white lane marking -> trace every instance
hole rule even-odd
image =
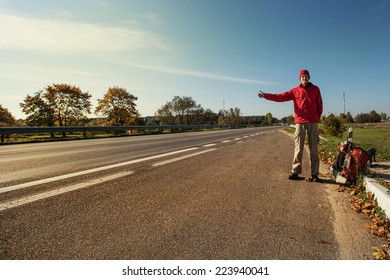
[[[217,145],[218,144],[213,143],[209,144],[203,145],[203,147],[209,147]]]
[[[72,173],[62,175],[44,179],[20,184],[17,185],[0,188],[0,193],[4,193],[17,190],[34,186],[47,183],[53,182],[66,179],[83,175],[97,172],[115,168],[133,164],[154,159],[156,159],[185,152],[195,150],[200,148],[194,147],[195,148],[190,148],[167,153],[148,157],[129,161],[101,167],[91,169],[83,171]]]
[[[233,140],[223,140],[225,141],[221,141],[221,143],[228,143],[232,141]]]
[[[243,141],[240,141],[236,142],[236,144],[240,144],[244,142]]]
[[[185,156],[175,158],[160,162],[154,164],[151,166],[155,167],[164,165],[178,161],[192,157],[209,152],[216,150],[216,148],[211,148],[213,149],[209,149],[205,150],[195,153],[187,155],[183,155]]]
[[[250,137],[248,136],[243,136],[244,139]]]
[[[100,178],[70,186],[65,187],[57,189],[26,197],[17,199],[0,204],[0,211],[1,211],[16,207],[26,204],[34,202],[40,200],[55,196],[72,191],[88,187],[123,177],[128,176],[134,173],[132,170],[128,172],[124,172]]]

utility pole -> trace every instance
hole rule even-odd
[[[344,116],[346,113],[346,103],[345,96],[345,92],[343,92],[344,108]]]

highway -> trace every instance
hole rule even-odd
[[[0,146],[0,259],[336,259],[340,258],[340,245],[334,233],[333,210],[326,191],[314,183],[285,180],[290,168],[293,146],[293,141],[276,127],[271,127],[139,136],[116,138]]]
[[[95,139],[80,141],[67,141],[40,143],[36,143],[25,145],[8,145],[0,146],[0,171],[2,175],[0,179],[0,192],[2,187],[39,179],[67,174],[130,161],[136,159],[140,159],[193,148],[199,146],[210,144],[220,141],[231,140],[236,138],[248,136],[248,130],[238,129],[232,130],[219,130],[198,132],[148,135],[130,137]],[[249,130],[254,133],[267,131],[271,128],[258,128],[260,129]]]

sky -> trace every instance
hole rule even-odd
[[[353,115],[373,111],[390,114],[390,0],[298,0],[294,1],[280,0],[65,0],[0,0],[0,104],[18,118],[26,118],[19,105],[27,95],[31,95],[55,83],[64,83],[77,86],[84,92],[89,92],[92,96],[93,110],[110,87],[118,86],[126,89],[137,98],[137,108],[141,116],[153,116],[158,109],[176,96],[190,96],[205,109],[210,109],[217,113],[220,109],[239,108],[244,116],[271,114],[278,119],[293,114],[293,102],[277,103],[258,98],[257,94],[259,90],[269,93],[281,93],[299,85],[299,70],[306,69],[310,70],[311,82],[321,89],[325,115],[349,112]]]

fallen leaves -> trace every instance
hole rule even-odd
[[[390,242],[389,244],[383,245],[380,247],[373,247],[374,251],[373,256],[374,254],[375,259],[380,260],[390,260]]]
[[[365,227],[370,230],[370,234],[383,238],[387,243],[379,247],[374,247],[373,255],[375,259],[386,260],[390,260],[390,219],[383,214],[378,206],[378,204],[374,196],[371,192],[367,193],[355,189],[350,193],[353,197],[351,206],[354,211],[367,215],[371,220],[373,224],[366,224]],[[360,186],[357,186],[358,189]]]

